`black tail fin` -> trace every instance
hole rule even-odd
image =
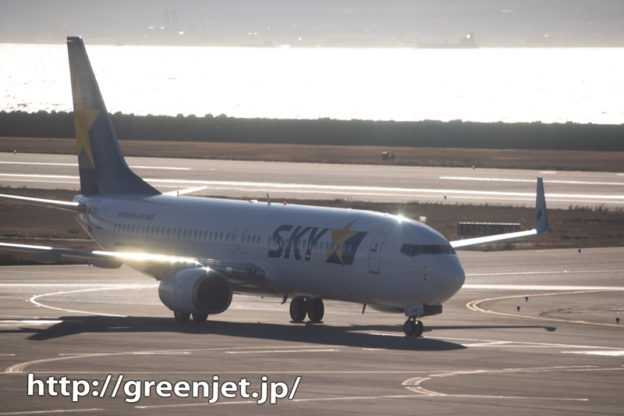
[[[102,98],[82,40],[78,37],[68,37],[67,41],[73,96],[75,129],[81,188],[81,193],[85,195],[112,194],[128,194],[157,195],[158,191],[130,170],[119,147],[118,140]]]

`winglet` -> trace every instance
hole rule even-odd
[[[543,181],[541,177],[537,177],[536,204],[536,213],[534,229],[536,230],[538,234],[542,234],[549,231],[549,226],[548,217],[545,200],[544,189]]]

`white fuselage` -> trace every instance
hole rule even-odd
[[[439,305],[458,291],[464,282],[464,273],[461,265],[446,239],[433,229],[419,222],[392,215],[370,211],[316,207],[275,203],[158,195],[149,197],[129,196],[79,196],[75,199],[88,207],[86,213],[77,215],[79,222],[98,244],[108,251],[142,251],[225,261],[254,263],[266,271],[266,279],[257,291],[278,296],[288,295],[307,295],[354,302],[399,310],[414,305]]]

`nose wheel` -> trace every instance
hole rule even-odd
[[[418,337],[421,336],[424,330],[424,326],[421,321],[417,321],[415,317],[410,317],[403,325],[404,333],[408,336],[414,336]]]

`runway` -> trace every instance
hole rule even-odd
[[[620,208],[624,207],[624,172],[590,172],[418,167],[402,166],[321,164],[162,158],[128,158],[129,165],[141,176],[161,191],[189,188],[206,187],[195,195],[204,195],[264,199],[267,193],[275,200],[301,199],[370,201],[379,202],[408,202],[412,201],[457,204],[476,204],[534,206],[536,176],[544,177],[548,207],[566,209],[570,206]],[[26,154],[0,153],[0,186],[63,189],[79,189],[76,157],[71,155]]]
[[[624,248],[497,252],[459,252],[468,278],[463,289],[445,305],[444,314],[423,319],[427,329],[423,338],[405,338],[401,332],[402,316],[368,310],[362,315],[360,305],[328,301],[323,325],[301,325],[289,323],[288,304],[280,305],[281,299],[237,295],[230,309],[202,324],[178,324],[158,299],[156,281],[126,268],[111,270],[80,266],[13,266],[0,268],[0,368],[0,415],[63,414],[240,414],[247,411],[256,414],[466,414],[497,415],[624,414],[624,399],[620,391],[624,377],[624,323],[616,323],[616,317],[624,317]],[[102,382],[111,374],[111,386],[122,374],[125,380],[185,381],[247,378],[256,385],[262,376],[292,385],[301,376],[294,400],[283,399],[273,406],[239,398],[224,399],[210,405],[206,399],[145,397],[135,402],[127,402],[128,395],[82,398],[74,404],[69,397],[27,396],[28,372],[42,379],[51,376]]]

